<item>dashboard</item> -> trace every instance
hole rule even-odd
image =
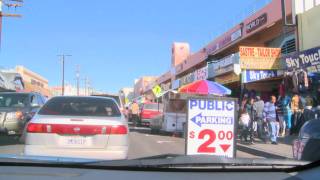
[[[224,180],[222,179],[248,180],[252,179],[257,180],[257,179],[262,180],[267,179],[265,180],[288,179],[318,179],[320,176],[320,168],[318,167],[313,168],[297,172],[285,173],[287,172],[251,172],[247,171],[240,172],[236,172],[237,170],[233,172],[180,172],[149,171],[125,170],[112,170],[94,169],[72,168],[48,167],[26,166],[2,166],[0,169],[0,179],[24,179],[22,180],[36,179],[36,178],[45,180],[48,179],[65,179],[86,180],[90,179],[119,180],[137,179],[156,180],[162,180],[166,179],[173,180],[181,179],[186,180],[215,179]]]

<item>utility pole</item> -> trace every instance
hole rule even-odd
[[[80,79],[80,68],[78,64],[77,66],[76,74],[77,86],[77,96],[79,96],[80,95],[79,90],[80,87],[79,86],[80,81],[79,83]]]
[[[62,58],[62,91],[61,95],[64,96],[65,85],[64,80],[65,82],[65,57],[67,56],[71,56],[73,55],[71,55],[62,54],[57,56],[63,57]]]
[[[85,90],[84,95],[87,96],[87,89],[88,81],[88,77],[86,77],[82,80],[84,80],[84,92]]]
[[[11,14],[3,13],[3,7],[4,5],[8,7],[9,8],[14,7],[15,10],[18,7],[22,7],[23,0],[0,0],[0,46],[1,44],[1,40],[2,24],[2,17],[23,17],[19,14]],[[10,1],[13,2],[18,2],[16,3],[10,3]]]

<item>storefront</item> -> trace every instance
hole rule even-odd
[[[298,94],[303,97],[309,96],[313,97],[314,103],[313,105],[317,105],[320,104],[320,51],[320,47],[316,47],[303,51],[297,52],[282,58],[282,64],[286,70],[285,75],[285,84],[286,92],[290,94]]]
[[[274,95],[279,96],[279,90],[281,86],[283,79],[283,71],[280,70],[280,60],[281,48],[253,47],[249,47],[241,46],[239,50],[241,74],[242,94],[246,94],[249,96],[253,97],[257,95],[261,96],[262,99],[266,101],[269,100],[270,95]]]

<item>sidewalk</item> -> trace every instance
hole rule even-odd
[[[255,144],[252,145],[247,143],[244,143],[239,140],[237,140],[238,151],[239,150],[252,154],[263,157],[267,158],[286,159],[291,159],[293,158],[292,147],[292,143],[296,136],[288,136],[286,137],[282,137],[278,138],[278,145],[274,145],[270,143],[265,144],[264,142],[259,139],[255,139]]]

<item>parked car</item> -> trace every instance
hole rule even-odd
[[[146,103],[141,104],[140,115],[141,125],[146,126],[150,126],[151,121],[156,117],[163,114],[163,105],[160,103],[148,102],[144,102]]]
[[[23,131],[25,124],[29,121],[45,102],[45,98],[41,94],[37,93],[28,93],[6,92],[1,92],[0,95],[0,132],[10,135],[21,135]]]
[[[293,142],[293,157],[298,160],[313,161],[320,160],[320,119],[315,119],[313,120],[307,121],[302,127],[300,130],[298,138]]]
[[[48,156],[82,158],[110,160],[119,159],[126,159],[128,151],[128,125],[121,113],[119,107],[113,98],[101,97],[83,97],[61,96],[51,98],[40,110],[31,121],[27,124],[26,143],[24,150],[24,155]]]

